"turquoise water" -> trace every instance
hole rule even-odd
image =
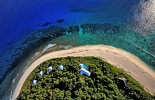
[[[155,56],[154,58],[155,53],[154,48],[155,44],[154,43],[155,39],[155,35],[146,35],[140,34],[131,30],[126,27],[120,25],[116,25],[107,23],[102,23],[104,24],[86,24],[74,26],[66,27],[65,28],[52,26],[50,28],[46,29],[39,30],[35,32],[34,32],[25,39],[27,40],[22,40],[25,42],[21,42],[22,46],[20,46],[15,50],[23,49],[23,51],[21,52],[15,52],[18,54],[17,59],[15,59],[14,65],[18,68],[23,68],[27,66],[27,62],[24,66],[17,66],[27,61],[32,59],[28,58],[33,56],[35,52],[42,52],[44,47],[49,43],[55,44],[57,45],[66,46],[70,45],[72,47],[80,46],[85,45],[99,45],[97,44],[110,45],[119,48],[123,49],[137,56],[142,60],[148,65],[149,65],[152,70],[155,70]],[[16,76],[18,72],[23,70],[23,69],[19,70],[18,70],[13,73],[10,79],[6,79],[11,81],[6,83],[9,85],[10,84],[12,79]],[[17,80],[20,78],[19,76],[14,84],[18,82]],[[36,49],[38,48],[42,48],[42,50],[40,49]],[[21,61],[20,63],[15,61]],[[20,72],[20,76],[22,73]],[[32,48],[33,45],[33,50]]]
[[[155,56],[154,58],[155,53],[154,48],[155,44],[154,43],[155,39],[155,35],[146,35],[140,34],[124,26],[111,24],[107,23],[102,23],[104,24],[86,24],[74,26],[65,27],[59,27],[51,26],[50,28],[46,29],[42,29],[34,32],[30,35],[23,41],[26,43],[21,42],[22,46],[17,49],[17,50],[22,48],[24,53],[18,52],[17,60],[15,61],[21,61],[21,63],[17,62],[13,64],[17,67],[15,68],[19,68],[22,70],[17,70],[13,72],[11,78],[6,80],[11,80],[7,82],[8,86],[10,84],[12,79],[16,77],[17,73],[21,73],[18,75],[22,75],[21,71],[23,71],[24,70],[20,68],[23,68],[28,65],[25,62],[32,60],[28,58],[33,56],[35,52],[42,52],[44,47],[49,43],[64,46],[69,46],[73,47],[85,45],[99,45],[97,44],[110,45],[125,50],[137,56],[142,60],[148,65],[149,65],[152,70],[155,70]],[[22,66],[17,66],[23,63],[26,65]],[[13,84],[17,83],[20,77],[18,77],[15,83]],[[41,49],[36,49],[38,48],[43,48]],[[6,84],[3,86],[7,86]],[[33,45],[33,50],[32,48]]]
[[[155,71],[155,11],[154,13],[155,5],[155,0],[127,0],[123,1],[119,0],[118,1],[106,0],[68,0],[64,1],[54,0],[39,1],[35,0],[33,1],[27,0],[21,1],[17,0],[13,1],[1,0],[0,3],[0,25],[4,27],[0,27],[0,72],[0,99],[9,99],[11,94],[24,70],[28,66],[30,61],[37,57],[41,56],[43,50],[49,43],[57,45],[57,49],[53,47],[54,50],[62,49],[60,47],[68,48],[73,47],[85,45],[99,45],[97,44],[110,45],[125,50],[135,55],[145,62],[151,69]]]
[[[137,33],[131,30],[126,27],[118,25],[109,24],[105,23],[107,24],[87,24],[78,26],[74,26],[72,30],[74,30],[74,32],[67,31],[67,35],[59,37],[60,38],[54,39],[56,40],[52,43],[61,43],[65,42],[66,44],[75,46],[86,45],[94,45],[98,44],[111,45],[125,50],[137,56],[141,59],[147,64],[149,65],[151,69],[155,70],[155,54],[154,49],[155,51],[154,44],[155,35],[145,35]],[[78,29],[80,30],[75,30],[76,27],[80,28]]]

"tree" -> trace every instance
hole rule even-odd
[[[79,64],[80,58],[78,57],[72,58],[74,57],[71,57],[67,58],[60,58],[46,61],[40,65],[31,73],[25,82],[20,93],[18,100],[49,100],[83,100],[98,99],[105,100],[103,99],[110,100],[119,100],[132,99],[151,100],[155,98],[155,97],[146,92],[142,86],[135,80],[127,74],[122,70],[115,67],[97,58],[87,57],[83,58],[84,63],[88,65],[91,72],[91,76],[90,77],[82,75],[79,72]],[[125,77],[127,80],[126,84],[123,85],[123,88],[118,79],[119,76]],[[65,64],[65,68],[62,72],[58,70],[58,66],[60,66],[60,64]],[[52,65],[53,67],[51,75],[47,72],[47,68]],[[37,79],[38,83],[35,85],[31,84],[33,79]],[[45,72],[43,76],[39,76],[39,73],[41,69]]]

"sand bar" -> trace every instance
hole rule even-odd
[[[155,72],[152,70],[144,63],[138,58],[130,53],[127,52],[117,48],[111,46],[101,45],[92,45],[90,46],[82,46],[66,50],[62,50],[48,53],[42,56],[32,63],[26,71],[24,72],[17,85],[12,96],[12,99],[15,100],[15,98],[17,98],[24,83],[24,82],[28,76],[38,65],[47,60],[54,58],[72,56],[76,57],[83,56],[93,56],[98,57],[118,67],[123,69],[141,84],[150,92],[153,93],[155,93]]]

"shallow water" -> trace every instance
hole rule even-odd
[[[49,43],[54,44],[60,45],[65,49],[72,47],[83,45],[93,45],[100,44],[111,45],[125,50],[132,53],[140,58],[154,70],[155,70],[155,0],[124,0],[126,1],[119,0],[115,1],[111,0],[67,0],[63,1],[57,0],[45,0],[47,1],[37,0],[1,0],[0,3],[0,53],[0,84],[0,97],[4,99],[8,99],[11,92],[9,89],[12,89],[11,86],[16,84],[20,77],[17,76],[18,73],[22,75],[22,70],[26,67],[29,61],[36,54],[43,51],[43,50]],[[8,87],[6,89],[3,87]],[[58,47],[56,50],[60,48]]]

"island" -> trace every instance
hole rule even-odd
[[[48,53],[42,56],[32,63],[29,67],[24,73],[21,77],[13,94],[12,99],[34,99],[38,98],[47,99],[67,99],[65,100],[72,99],[101,99],[110,99],[108,100],[115,99],[139,99],[148,100],[155,99],[153,93],[155,93],[154,87],[155,79],[155,73],[146,65],[139,59],[133,55],[125,51],[109,46],[99,45],[94,46],[86,46],[78,47],[66,50],[62,50]],[[80,68],[79,64],[84,64],[88,65],[88,68],[84,68],[91,73],[87,75],[80,72],[81,68]],[[48,68],[51,68],[52,71],[50,73]],[[67,58],[60,58],[65,57]]]

